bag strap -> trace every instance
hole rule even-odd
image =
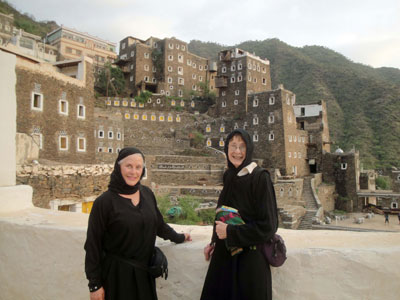
[[[130,265],[136,268],[138,268],[145,271],[149,272],[149,268],[144,265],[141,263],[133,259],[129,259],[115,254],[108,253],[107,255],[113,258]]]

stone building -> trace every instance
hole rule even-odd
[[[162,39],[151,37],[145,41],[132,37],[127,37],[120,41],[120,48],[119,59],[117,64],[121,66],[126,78],[127,86],[131,97],[138,95],[140,91],[147,90],[153,93],[174,97],[189,99],[193,96],[199,94],[203,91],[207,85],[210,90],[215,89],[213,73],[216,71],[212,66],[207,59],[198,56],[189,52],[186,43],[173,37]]]
[[[4,45],[10,42],[12,36],[13,30],[13,28],[14,18],[12,14],[8,15],[1,13],[0,14],[0,45]]]
[[[117,56],[116,51],[116,44],[78,31],[64,26],[61,26],[46,35],[46,43],[56,47],[58,51],[57,61],[72,60],[78,59],[83,56],[87,56],[93,60],[93,73],[98,74],[107,62],[113,63]]]
[[[336,191],[339,197],[337,203],[337,208],[349,211],[358,211],[362,209],[364,203],[358,197],[357,193],[360,188],[360,170],[359,151],[352,151],[345,153],[340,149],[339,149],[332,153],[327,152],[323,153],[322,166],[323,180],[327,182],[335,183],[336,187]]]
[[[94,163],[94,155],[93,119],[94,117],[92,59],[85,57],[77,61],[59,62],[53,65],[17,53],[16,73],[17,77],[16,88],[17,108],[17,131],[31,136],[39,146],[39,155],[40,159],[72,163]]]

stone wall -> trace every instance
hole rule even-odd
[[[318,197],[325,212],[326,211],[331,211],[335,209],[335,186],[336,185],[332,184],[320,183],[322,184],[317,185],[316,189]]]
[[[17,168],[17,184],[29,185],[33,187],[33,204],[38,207],[46,208],[50,208],[50,201],[57,198],[66,199],[76,199],[76,202],[82,202],[83,198],[95,195],[99,195],[107,189],[108,184],[113,165],[79,165],[75,166],[71,165],[24,165]]]
[[[16,133],[16,161],[17,165],[28,164],[35,160],[38,161],[39,157],[40,138],[36,135],[30,136],[26,134],[22,133]]]

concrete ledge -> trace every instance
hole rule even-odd
[[[11,211],[15,211],[19,210],[33,207],[32,201],[32,197],[33,191],[32,187],[27,185],[15,185],[17,186],[12,186],[0,187],[0,203],[1,211],[4,212]]]
[[[335,231],[300,231],[280,229],[279,232],[285,240],[288,248],[288,261],[280,268],[273,268],[273,288],[274,300],[301,299],[309,300],[332,299],[375,299],[396,300],[400,292],[398,281],[400,273],[400,233],[366,233]],[[1,299],[17,299],[21,300],[30,299],[87,300],[89,295],[84,272],[84,254],[83,246],[86,235],[86,227],[88,215],[42,209],[33,207],[17,211],[0,211],[0,265]],[[162,248],[169,260],[169,278],[157,280],[159,299],[171,299],[198,300],[208,266],[203,257],[203,247],[210,239],[212,227],[188,226],[173,225],[178,232],[192,232],[193,242],[178,245],[162,240],[157,240],[158,245]]]

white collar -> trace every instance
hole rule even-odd
[[[237,176],[243,176],[249,174],[251,174],[252,173],[254,169],[257,165],[255,162],[253,162],[248,165],[244,167],[238,172]]]

